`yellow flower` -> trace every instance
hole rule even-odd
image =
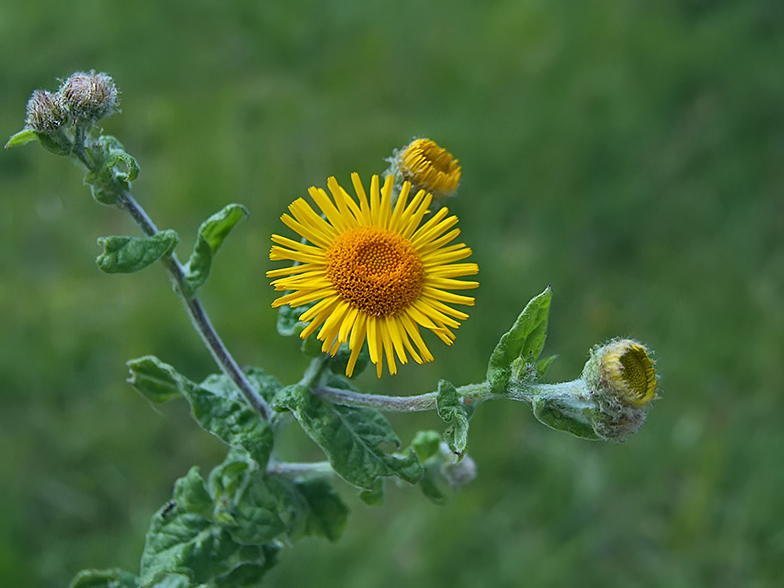
[[[444,198],[452,195],[457,189],[461,176],[461,168],[457,160],[447,151],[429,139],[416,139],[400,151],[396,153],[393,162],[402,180],[410,182],[415,190],[420,189],[433,193],[436,198]]]
[[[322,350],[334,355],[341,343],[348,342],[351,352],[345,375],[351,376],[362,346],[367,338],[370,357],[380,377],[385,356],[390,375],[397,373],[395,354],[402,364],[407,363],[407,351],[418,364],[434,360],[419,332],[420,326],[431,330],[449,346],[455,338],[453,331],[468,315],[453,308],[449,304],[474,305],[474,298],[445,291],[477,288],[478,283],[454,278],[477,274],[478,266],[474,263],[454,263],[471,256],[471,250],[462,243],[449,245],[459,234],[456,215],[448,217],[444,207],[421,225],[433,197],[422,189],[409,201],[410,184],[405,181],[393,210],[392,203],[393,176],[389,176],[380,190],[378,175],[372,178],[369,199],[356,172],[351,176],[359,204],[331,176],[327,183],[333,199],[322,189],[312,187],[308,192],[324,216],[319,215],[302,197],[293,202],[281,219],[286,225],[307,240],[308,244],[277,235],[272,235],[271,261],[292,260],[295,265],[266,272],[276,290],[289,292],[273,302],[273,308],[288,304],[294,307],[317,302],[299,317],[302,322],[311,322],[300,335],[304,339],[321,327],[317,337],[323,342]]]

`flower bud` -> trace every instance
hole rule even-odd
[[[42,90],[36,90],[33,93],[26,106],[27,116],[25,122],[26,126],[37,133],[52,136],[59,132],[60,127],[66,123],[68,119],[68,108],[60,94],[55,94]]]
[[[407,146],[394,152],[391,162],[390,172],[395,176],[397,185],[406,181],[410,182],[413,193],[423,190],[431,193],[436,201],[446,198],[455,194],[461,177],[461,168],[457,160],[447,151],[429,139],[415,139]]]
[[[628,339],[618,339],[593,349],[592,354],[583,371],[583,378],[592,390],[622,404],[636,408],[644,407],[654,399],[657,381],[653,362],[649,356],[646,348],[638,342]]]
[[[639,429],[645,420],[645,409],[655,397],[657,379],[653,361],[644,345],[632,340],[620,339],[594,348],[580,379],[562,384],[541,385],[536,393],[527,398],[532,402],[534,414],[538,420],[553,428],[571,433],[581,438],[621,442]]]
[[[119,93],[111,77],[104,73],[95,73],[92,69],[89,73],[77,72],[71,75],[61,86],[60,93],[64,98],[74,119],[78,122],[94,123],[116,112],[119,106]]]

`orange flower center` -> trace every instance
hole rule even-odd
[[[396,314],[413,303],[421,293],[425,275],[421,258],[408,240],[395,232],[378,227],[359,227],[348,230],[337,237],[325,252],[326,266],[326,275],[340,296],[352,305],[372,316],[387,316]]]

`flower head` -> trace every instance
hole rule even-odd
[[[279,235],[272,235],[271,260],[292,260],[296,265],[267,272],[276,290],[289,292],[273,302],[273,308],[288,304],[294,307],[316,302],[299,317],[301,321],[310,323],[299,335],[304,339],[320,328],[317,338],[323,342],[322,351],[335,355],[341,343],[349,343],[351,353],[345,373],[350,377],[366,338],[371,359],[380,378],[385,357],[390,375],[397,372],[395,356],[405,365],[408,353],[418,363],[432,361],[433,357],[419,333],[420,325],[430,330],[449,346],[455,338],[453,331],[468,315],[453,308],[451,304],[474,305],[474,298],[445,291],[477,288],[479,283],[454,279],[476,274],[479,267],[474,263],[455,263],[470,256],[471,250],[462,243],[449,245],[459,234],[456,216],[447,217],[448,210],[444,207],[422,224],[433,197],[422,189],[409,201],[410,183],[404,183],[394,208],[392,204],[393,177],[388,175],[382,189],[377,175],[372,177],[369,198],[358,175],[352,173],[352,182],[358,198],[358,203],[332,177],[327,180],[332,200],[323,189],[312,187],[308,192],[324,216],[318,214],[302,197],[293,202],[280,220],[310,243],[295,241]]]
[[[461,168],[457,160],[447,151],[429,139],[416,139],[408,145],[395,153],[392,159],[392,167],[401,180],[410,182],[414,191],[422,189],[433,194],[435,198],[442,199],[453,195],[457,189],[461,176]]]

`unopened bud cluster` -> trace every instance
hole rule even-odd
[[[93,124],[117,111],[119,106],[119,93],[111,77],[106,74],[90,71],[89,73],[79,72],[73,74],[63,82],[57,93],[37,89],[27,103],[26,127],[41,135],[56,139],[71,125]],[[59,142],[65,142],[68,138],[61,136]]]

